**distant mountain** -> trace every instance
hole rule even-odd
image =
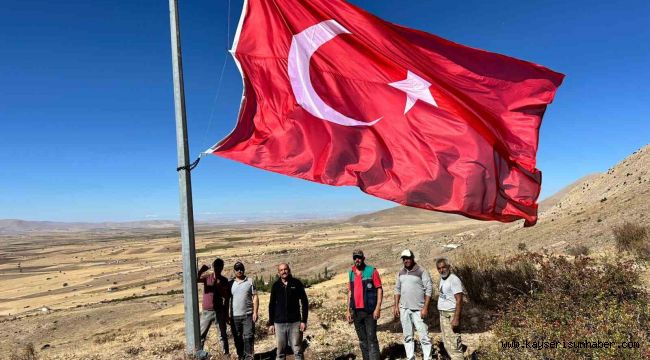
[[[399,206],[391,208],[367,214],[358,215],[351,218],[346,222],[351,223],[366,224],[376,226],[383,226],[416,224],[431,223],[445,223],[463,220],[468,220],[468,218],[458,215],[432,211],[406,206]]]
[[[178,226],[178,222],[165,220],[138,221],[124,222],[103,222],[97,223],[75,222],[32,221],[15,219],[0,219],[0,235],[10,235],[26,233],[43,232],[68,232],[98,230],[114,230],[137,229],[157,229],[174,228]]]

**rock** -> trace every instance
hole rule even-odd
[[[43,313],[47,314],[51,312],[51,309],[45,306],[40,309],[42,313]]]
[[[50,348],[51,346],[49,344],[45,344],[39,349],[41,350],[45,350]]]
[[[463,244],[447,244],[443,246],[444,248],[451,249],[455,249],[461,246]]]

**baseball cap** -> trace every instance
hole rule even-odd
[[[362,250],[361,249],[357,249],[353,251],[353,257],[358,256],[364,257],[364,254]]]
[[[411,258],[409,257],[414,257],[414,253],[409,249],[407,249],[403,251],[400,256],[402,258],[406,257]]]
[[[234,265],[234,270],[244,270],[245,268],[243,263],[239,261],[237,261]]]

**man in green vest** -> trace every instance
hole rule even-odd
[[[354,250],[353,257],[354,264],[349,272],[348,298],[347,301],[347,321],[354,324],[359,340],[360,349],[364,360],[379,360],[379,346],[376,332],[377,326],[377,321],[380,316],[383,292],[381,281],[378,271],[373,267],[365,264],[365,257],[362,250]]]

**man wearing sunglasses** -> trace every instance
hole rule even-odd
[[[230,310],[231,314],[231,328],[237,353],[239,360],[253,360],[254,352],[254,324],[258,318],[258,311],[259,301],[253,281],[245,276],[245,268],[243,263],[239,261],[234,264],[235,277],[231,282],[230,288],[232,297]]]
[[[414,253],[408,249],[403,251],[400,255],[404,266],[397,275],[395,290],[395,297],[394,314],[395,318],[400,318],[403,331],[403,339],[407,360],[415,360],[414,328],[417,330],[422,348],[423,356],[423,360],[431,360],[431,355],[432,345],[428,333],[428,327],[424,320],[428,314],[428,308],[432,293],[432,280],[427,270],[416,263]]]
[[[381,308],[383,292],[381,281],[378,271],[373,267],[365,264],[365,257],[362,250],[354,250],[353,257],[354,264],[349,272],[349,280],[347,306],[347,322],[354,322],[355,329],[357,333],[362,354],[364,360],[379,360],[379,346],[376,331]]]

